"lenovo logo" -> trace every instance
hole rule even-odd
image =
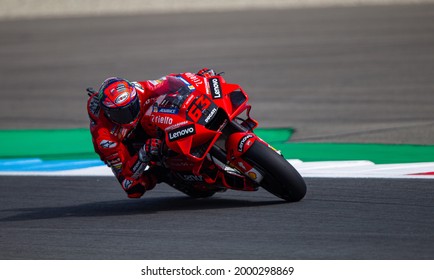
[[[238,145],[238,150],[239,152],[243,152],[245,144],[247,143],[248,145],[252,144],[248,142],[249,139],[254,137],[250,134],[249,134],[245,136],[240,140],[240,141]]]
[[[211,91],[213,99],[218,99],[222,97],[222,94],[220,82],[218,78],[212,78],[208,80],[210,81],[209,82]]]
[[[168,133],[168,137],[170,142],[184,138],[192,135],[196,134],[195,128],[193,124],[191,125],[190,125],[178,128],[173,130]]]

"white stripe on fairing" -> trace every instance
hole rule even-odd
[[[410,175],[418,173],[434,172],[434,162],[397,164],[375,164],[369,161],[333,161],[311,162],[303,162],[299,160],[288,160],[300,173],[303,177],[310,178],[396,178],[407,178],[434,179],[434,175]],[[113,176],[111,169],[105,166],[92,167],[62,171],[48,171],[28,172],[24,171],[18,172],[0,172],[0,175],[23,176]]]

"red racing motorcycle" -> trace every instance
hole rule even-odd
[[[192,197],[198,198],[209,197],[216,193],[230,189],[246,191],[254,191],[261,187],[278,197],[290,202],[300,201],[306,195],[306,185],[304,180],[292,165],[277,151],[257,136],[254,131],[258,124],[250,115],[251,107],[248,103],[248,96],[239,85],[226,83],[222,76],[218,74],[210,77],[204,77],[190,73],[185,73],[177,76],[185,85],[176,92],[171,92],[157,97],[153,105],[148,108],[143,117],[142,124],[147,124],[143,129],[150,135],[157,134],[159,138],[163,139],[162,158],[161,164],[170,176],[166,183]]]

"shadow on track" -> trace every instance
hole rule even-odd
[[[250,207],[255,207],[287,203],[280,200],[268,201],[254,201],[216,198],[198,199],[194,199],[187,197],[160,197],[158,198],[148,198],[145,200],[132,201],[128,200],[121,200],[98,202],[75,205],[67,206],[22,208],[1,210],[1,212],[15,212],[16,214],[8,217],[0,218],[0,222],[11,222],[20,221],[74,217],[99,217],[112,216],[133,215],[152,214],[163,211],[190,211]]]

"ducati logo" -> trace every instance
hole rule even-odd
[[[206,118],[205,121],[207,123],[212,119],[217,111],[217,108],[213,108],[212,110]]]

